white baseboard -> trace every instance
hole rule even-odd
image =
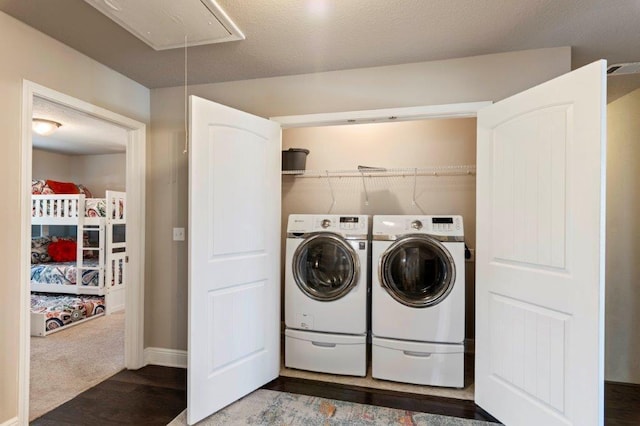
[[[150,365],[148,364],[170,367],[187,368],[187,352],[188,351],[153,347],[148,347],[144,349],[144,361],[145,365]]]
[[[0,426],[16,426],[20,423],[18,423],[18,418],[16,417],[14,417],[0,424]]]

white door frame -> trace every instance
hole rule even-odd
[[[128,246],[129,257],[135,260],[127,266],[127,279],[125,309],[125,368],[136,369],[144,366],[143,353],[144,321],[144,278],[145,198],[146,125],[140,122],[48,88],[27,80],[23,80],[22,118],[21,169],[20,184],[21,218],[20,302],[21,306],[19,328],[20,332],[18,385],[19,389],[18,424],[28,424],[29,410],[30,349],[30,289],[28,271],[30,264],[30,243],[31,225],[28,213],[31,209],[31,201],[30,182],[32,178],[32,129],[33,97],[37,96],[115,124],[127,129],[126,169],[127,215],[126,237]]]

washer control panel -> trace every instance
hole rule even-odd
[[[448,232],[456,230],[460,230],[460,223],[454,223],[454,217],[432,217],[432,227],[433,231],[439,231]]]
[[[362,224],[358,216],[341,216],[339,219],[339,223],[340,229],[345,230],[350,230],[359,229],[363,228]]]
[[[369,228],[369,217],[366,215],[303,215],[294,214],[289,216],[287,231],[289,233],[301,233],[320,232],[324,231],[337,233],[345,235],[366,235]]]

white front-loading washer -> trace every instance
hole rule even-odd
[[[366,353],[368,300],[368,287],[369,221],[367,215],[290,215],[287,228],[285,268],[285,367],[329,373],[362,376],[366,375]]]
[[[464,240],[463,220],[461,216],[411,216],[374,216],[372,235],[372,262],[375,267],[372,277],[372,374],[374,378],[426,385],[457,387],[464,387],[465,271]]]

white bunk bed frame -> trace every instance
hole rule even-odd
[[[31,291],[70,294],[105,295],[106,315],[124,309],[125,301],[126,277],[126,264],[128,260],[126,248],[126,242],[113,242],[113,235],[114,225],[126,225],[126,192],[106,191],[106,217],[89,217],[85,215],[85,204],[86,200],[84,194],[66,194],[32,195],[32,225],[63,225],[76,226],[77,262],[76,285],[51,285],[40,283],[31,283]],[[99,275],[98,286],[82,286],[82,273],[87,270],[97,270]],[[94,232],[99,234],[99,247],[84,247],[84,232]],[[84,251],[98,251],[98,266],[84,266]],[[34,319],[32,314],[32,323]]]

